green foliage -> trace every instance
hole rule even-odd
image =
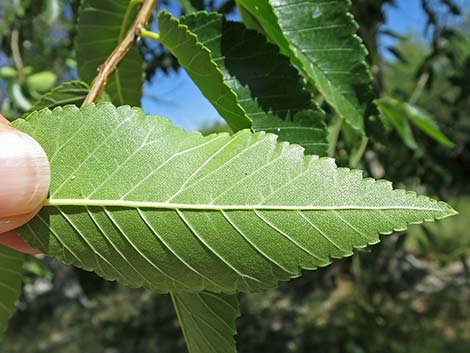
[[[329,1],[317,0],[309,1],[287,0],[282,1],[264,0],[259,1],[239,0],[239,2],[256,17],[270,39],[280,47],[282,53],[290,57],[292,64],[298,66],[309,81],[320,91],[341,117],[358,130],[363,131],[365,118],[368,113],[372,98],[371,75],[365,60],[366,51],[359,38],[356,34],[357,26],[348,12],[349,0],[335,0]]]
[[[131,289],[114,285],[110,282],[102,282],[99,277],[91,275],[85,278],[86,282],[102,289],[91,293],[86,296],[82,293],[79,298],[64,296],[60,289],[72,291],[75,284],[81,287],[85,284],[76,282],[78,270],[64,266],[60,269],[68,271],[64,273],[55,271],[54,282],[61,282],[59,292],[55,288],[33,296],[26,295],[21,302],[22,310],[18,310],[10,323],[10,327],[3,342],[0,342],[1,353],[101,353],[111,350],[120,353],[138,352],[153,353],[171,352],[180,353],[186,352],[184,340],[169,296],[156,294],[148,291]],[[40,278],[33,278],[34,281],[30,288],[38,287],[45,284],[51,288],[51,281]]]
[[[17,77],[18,74],[16,69],[12,67],[6,66],[4,66],[0,68],[0,78],[3,79],[11,79]]]
[[[425,179],[431,166],[445,176],[448,155],[466,162],[467,137],[452,130],[454,120],[460,127],[468,105],[468,76],[470,65],[465,38],[450,30],[434,30],[432,51],[415,56],[419,63],[398,47],[392,50],[401,61],[385,64],[387,81],[400,65],[409,65],[393,84],[385,83],[385,97],[377,100],[387,127],[395,129],[408,148],[383,126],[372,105],[371,75],[347,0],[280,0],[208,2],[200,0],[180,0],[183,13],[219,6],[222,14],[238,4],[244,24],[228,21],[219,13],[199,12],[177,19],[164,10],[157,16],[159,35],[142,29],[141,36],[160,40],[159,46],[171,51],[202,92],[229,124],[235,134],[215,133],[205,136],[175,128],[166,120],[122,104],[138,105],[142,94],[144,61],[137,45],[131,48],[106,87],[114,104],[93,104],[79,109],[100,66],[123,39],[140,6],[137,0],[40,1],[18,0],[16,9],[6,5],[5,20],[8,26],[0,25],[1,46],[10,45],[13,64],[0,70],[8,97],[1,107],[11,116],[31,110],[12,125],[32,135],[44,148],[51,161],[52,181],[49,196],[39,214],[19,230],[24,237],[47,255],[124,284],[170,294],[190,353],[235,353],[236,320],[239,315],[237,292],[256,292],[277,286],[279,282],[300,276],[301,270],[318,268],[379,242],[379,235],[406,230],[408,224],[438,220],[457,213],[447,204],[403,190],[393,190],[390,182],[363,178],[361,172],[337,167],[332,159],[318,157],[327,153],[352,166],[361,162],[372,176],[390,175],[409,186],[409,176]],[[326,295],[326,270],[308,274],[303,282],[294,282],[301,289],[291,296],[282,285],[283,303],[273,308],[290,311],[282,320],[270,315],[267,326],[251,318],[257,339],[273,342],[270,352],[314,352],[343,337],[336,347],[343,352],[384,350],[387,331],[362,329],[370,318],[383,328],[395,319],[402,325],[403,311],[395,316],[382,306],[391,305],[387,297],[372,289],[388,285],[391,280],[376,279],[390,260],[394,276],[404,272],[389,255],[402,252],[407,265],[407,247],[401,246],[410,236],[390,237],[362,262],[362,255],[334,264],[336,288]],[[153,335],[156,325],[137,313],[132,301],[122,297],[116,302],[127,304],[124,316],[118,309],[85,323],[102,333],[101,322],[122,321],[128,326],[118,335],[102,334],[123,351],[180,351],[182,339],[162,345]],[[75,70],[63,71],[63,62],[49,64],[58,55],[57,47],[64,46],[67,70],[75,67],[71,47],[40,29],[54,27],[70,41],[76,31],[71,24],[78,13],[77,70],[83,81],[69,81]],[[375,40],[381,19],[373,18],[360,29],[372,50],[371,63],[380,70]],[[78,273],[82,289],[92,297],[102,282],[90,272],[67,269]],[[357,1],[351,11],[360,18],[370,11],[380,14],[383,2]],[[145,56],[147,75],[161,65],[148,42],[138,41]],[[130,342],[119,346],[116,337],[132,337],[131,330],[154,340],[148,347]],[[441,264],[458,261],[468,276],[465,245],[441,260]],[[39,262],[26,262],[27,277],[51,275]],[[297,316],[306,330],[295,327],[286,335],[279,323]],[[18,294],[2,283],[5,272],[0,262],[0,304],[12,307],[12,297],[3,296],[1,287]],[[265,291],[247,311],[264,318]],[[424,238],[435,244],[441,229],[423,225]],[[452,107],[452,118],[442,121],[442,109],[436,102]],[[431,339],[412,349],[429,351],[437,345]],[[266,351],[265,346],[241,345],[242,352]],[[377,130],[387,133],[391,141],[376,143]],[[443,94],[431,91],[436,82],[450,88]],[[35,36],[44,37],[35,50],[28,51],[26,43],[36,43]],[[35,282],[28,277],[26,297],[33,295]],[[422,2],[433,26],[437,20],[426,2]],[[322,329],[322,319],[339,330]],[[414,336],[412,324],[401,330]],[[62,8],[73,20],[61,19]],[[380,71],[375,87],[382,89]],[[80,303],[91,308],[90,301],[80,298]],[[312,338],[303,342],[299,332]],[[96,350],[110,349],[109,342]],[[51,90],[57,80],[65,83]],[[375,140],[370,144],[363,130]],[[437,342],[442,351],[450,346]],[[33,54],[44,49],[45,57]],[[401,351],[391,341],[391,350]],[[383,267],[369,271],[375,263]],[[140,317],[128,325],[129,317]],[[417,242],[422,247],[422,235]]]
[[[417,145],[410,126],[408,120],[410,121],[418,128],[433,139],[446,147],[453,147],[456,145],[446,137],[441,131],[432,116],[427,112],[413,105],[391,98],[383,98],[375,101],[383,116],[391,123],[407,146],[412,149],[416,149]]]
[[[192,5],[191,0],[179,0],[179,1],[184,12],[188,14],[193,12],[197,11],[195,7]]]
[[[32,104],[30,100],[28,95],[24,92],[21,84],[16,80],[12,80],[8,82],[6,90],[8,94],[11,101],[18,107],[23,111],[27,111],[32,108]]]
[[[89,86],[85,83],[81,81],[70,81],[62,84],[40,97],[38,101],[36,101],[30,111],[40,110],[46,108],[52,109],[56,107],[71,104],[80,106],[85,98],[89,91]]]
[[[27,240],[47,254],[130,286],[143,286],[160,292],[209,290],[219,292],[254,291],[275,286],[278,281],[298,276],[301,268],[312,269],[329,264],[331,259],[352,255],[352,249],[379,242],[378,234],[405,229],[407,224],[443,218],[456,213],[447,204],[402,191],[393,191],[390,183],[361,179],[361,172],[337,169],[332,159],[304,156],[300,147],[285,143],[277,144],[275,135],[242,131],[231,137],[227,134],[216,134],[205,137],[174,128],[168,121],[155,117],[146,117],[141,110],[122,107],[117,109],[108,103],[95,106],[59,108],[30,114],[26,120],[16,120],[14,126],[31,135],[42,145],[50,159],[52,175],[49,199],[37,217],[20,230]]]
[[[408,103],[402,103],[404,108],[404,112],[413,124],[434,140],[447,147],[453,147],[456,145],[451,141],[442,133],[434,119],[431,114],[416,106],[412,105]]]
[[[26,85],[27,85],[30,91],[42,93],[46,92],[53,88],[56,83],[57,79],[57,75],[50,71],[42,71],[31,75],[27,77],[26,81]]]
[[[59,0],[45,0],[44,3],[44,8],[43,17],[45,21],[48,25],[51,25],[60,17],[62,9],[63,3]]]
[[[234,337],[236,333],[236,328],[235,321],[239,315],[239,307],[238,300],[236,295],[226,295],[207,292],[196,293],[198,294],[180,293],[172,294],[172,298],[185,339],[188,347],[189,353],[216,353],[220,352],[229,353],[237,353]]]
[[[248,9],[247,9],[241,4],[239,0],[236,0],[237,7],[239,11],[242,21],[245,25],[246,27],[257,31],[262,34],[266,35],[263,28],[262,27],[258,20],[250,13]]]
[[[411,127],[408,121],[404,111],[404,107],[400,104],[401,102],[399,101],[388,98],[389,99],[384,99],[376,100],[376,103],[382,115],[393,127],[397,132],[403,141],[409,148],[413,149],[417,149],[417,144],[414,137]]]
[[[251,120],[240,105],[235,94],[224,81],[223,74],[212,59],[210,51],[200,43],[195,35],[188,30],[187,26],[182,25],[167,12],[163,11],[159,14],[158,21],[160,32],[160,40],[178,59],[181,66],[183,67],[205,96],[214,106],[219,113],[227,122],[232,129],[236,131],[251,126]]]
[[[462,258],[466,259],[470,254],[470,239],[467,221],[470,216],[470,197],[466,196],[458,199],[453,202],[459,213],[459,217],[455,218],[451,218],[435,224],[418,227],[412,227],[407,235],[406,244],[406,248],[422,257],[426,257],[437,259],[443,266]]]
[[[419,148],[413,151],[401,148],[400,142],[392,136],[389,145],[394,147],[378,151],[380,161],[386,173],[386,177],[408,185],[417,185],[424,190],[437,194],[444,193],[456,194],[468,193],[468,175],[470,171],[470,165],[468,137],[470,133],[470,103],[468,92],[468,78],[465,84],[462,78],[466,75],[465,60],[470,43],[467,35],[449,40],[442,39],[434,48],[414,36],[410,35],[400,41],[398,48],[407,59],[408,63],[397,61],[385,61],[383,74],[384,84],[384,96],[401,100],[405,102],[414,101],[413,106],[430,113],[444,135],[455,144],[455,148],[449,148],[430,137],[416,125],[414,137]],[[455,76],[461,77],[461,80],[454,81]],[[455,31],[461,32],[456,27]]]
[[[323,122],[324,112],[313,102],[309,93],[304,90],[302,80],[296,69],[291,66],[288,58],[279,54],[279,49],[275,46],[266,42],[265,38],[254,31],[246,29],[242,24],[228,21],[220,14],[200,12],[194,15],[184,17],[180,21],[190,29],[197,37],[199,42],[209,49],[213,60],[224,75],[224,81],[235,93],[239,103],[253,122],[252,130],[273,132],[279,136],[280,140],[302,145],[308,154],[326,155],[327,147],[327,133],[326,126]]]
[[[99,66],[103,64],[107,58],[122,39],[133,20],[137,11],[136,2],[127,0],[85,0],[81,6],[77,28],[78,33],[76,43],[78,74],[81,80],[91,84],[98,72]],[[113,103],[117,105],[129,104],[134,105],[140,105],[143,83],[143,60],[139,52],[138,47],[134,46],[129,51],[107,84],[107,91]]]
[[[2,83],[1,88],[0,101],[2,113],[10,119],[16,118],[29,110],[33,102],[37,100],[44,91],[39,91],[52,88],[56,80],[61,82],[72,79],[74,66],[72,38],[75,34],[75,15],[74,8],[79,0],[62,1],[54,0],[33,1],[29,0],[19,0],[15,1],[4,1],[0,7],[0,49],[2,56],[2,65],[7,65],[17,71],[14,76],[5,78],[7,90]],[[47,72],[42,78],[36,74]],[[43,80],[45,75],[48,82]],[[31,76],[35,77],[34,81]]]
[[[8,322],[14,312],[15,306],[20,294],[21,284],[23,277],[22,269],[23,261],[23,255],[0,244],[0,341],[2,338],[3,334],[7,328]]]
[[[77,80],[68,81],[61,84],[42,96],[35,102],[30,110],[30,112],[43,109],[45,108],[52,109],[59,106],[72,105],[81,106],[89,91],[90,87],[85,82]],[[110,98],[106,92],[104,92],[99,99],[100,102],[109,102]]]

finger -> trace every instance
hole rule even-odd
[[[23,253],[30,254],[37,254],[42,253],[38,250],[33,248],[20,237],[17,233],[13,232],[9,232],[4,234],[0,235],[0,244],[2,244],[8,247],[16,250]]]
[[[9,121],[4,117],[2,117],[4,116],[0,114],[0,124],[7,125],[9,125]]]
[[[10,218],[15,222],[22,217],[26,219],[29,214],[38,209],[43,202],[47,195],[50,182],[50,169],[48,160],[44,151],[38,143],[31,137],[9,126],[5,122],[6,120],[0,118],[0,218]],[[13,216],[18,216],[23,215],[16,220]]]
[[[0,236],[1,238],[3,232],[4,233],[10,231],[19,227],[31,220],[39,211],[42,207],[40,204],[37,208],[30,212],[23,214],[14,216],[4,217],[0,217]]]

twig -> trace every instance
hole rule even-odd
[[[356,168],[364,153],[367,147],[368,142],[368,138],[364,136],[362,136],[361,144],[359,146],[352,154],[349,161],[349,167],[352,168]]]
[[[333,124],[329,129],[329,141],[328,152],[328,156],[333,157],[335,156],[336,148],[343,121],[341,117],[336,117],[336,121]]]
[[[146,28],[141,28],[140,33],[140,37],[143,38],[152,39],[156,41],[161,42],[161,39],[159,34],[145,29]]]
[[[19,47],[19,33],[17,29],[13,29],[11,33],[11,47],[13,59],[16,68],[18,73],[19,82],[23,84],[25,80],[24,65],[22,60],[21,53]]]
[[[153,10],[157,4],[158,0],[144,0],[141,8],[134,22],[127,32],[125,36],[103,64],[100,66],[98,75],[95,79],[89,92],[83,103],[83,106],[97,101],[101,95],[110,77],[117,67],[120,62],[135,43],[137,38],[140,34],[140,30],[146,26],[153,11]]]
[[[428,82],[429,78],[429,74],[425,72],[420,77],[417,83],[416,87],[409,100],[409,103],[412,104],[416,103],[416,102],[422,94],[425,87]]]

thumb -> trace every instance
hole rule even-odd
[[[41,146],[31,137],[9,126],[7,120],[0,115],[0,234],[9,231],[18,227],[30,220],[40,209],[47,194],[50,182],[50,169],[47,157]],[[0,235],[1,242],[2,235]]]

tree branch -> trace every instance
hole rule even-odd
[[[140,34],[140,30],[146,26],[148,22],[153,10],[157,4],[158,0],[144,0],[140,10],[134,22],[127,32],[125,36],[110,55],[104,63],[100,66],[98,75],[95,79],[89,92],[82,105],[83,106],[97,101],[101,95],[110,77],[116,69],[118,65],[135,43],[137,38]]]

